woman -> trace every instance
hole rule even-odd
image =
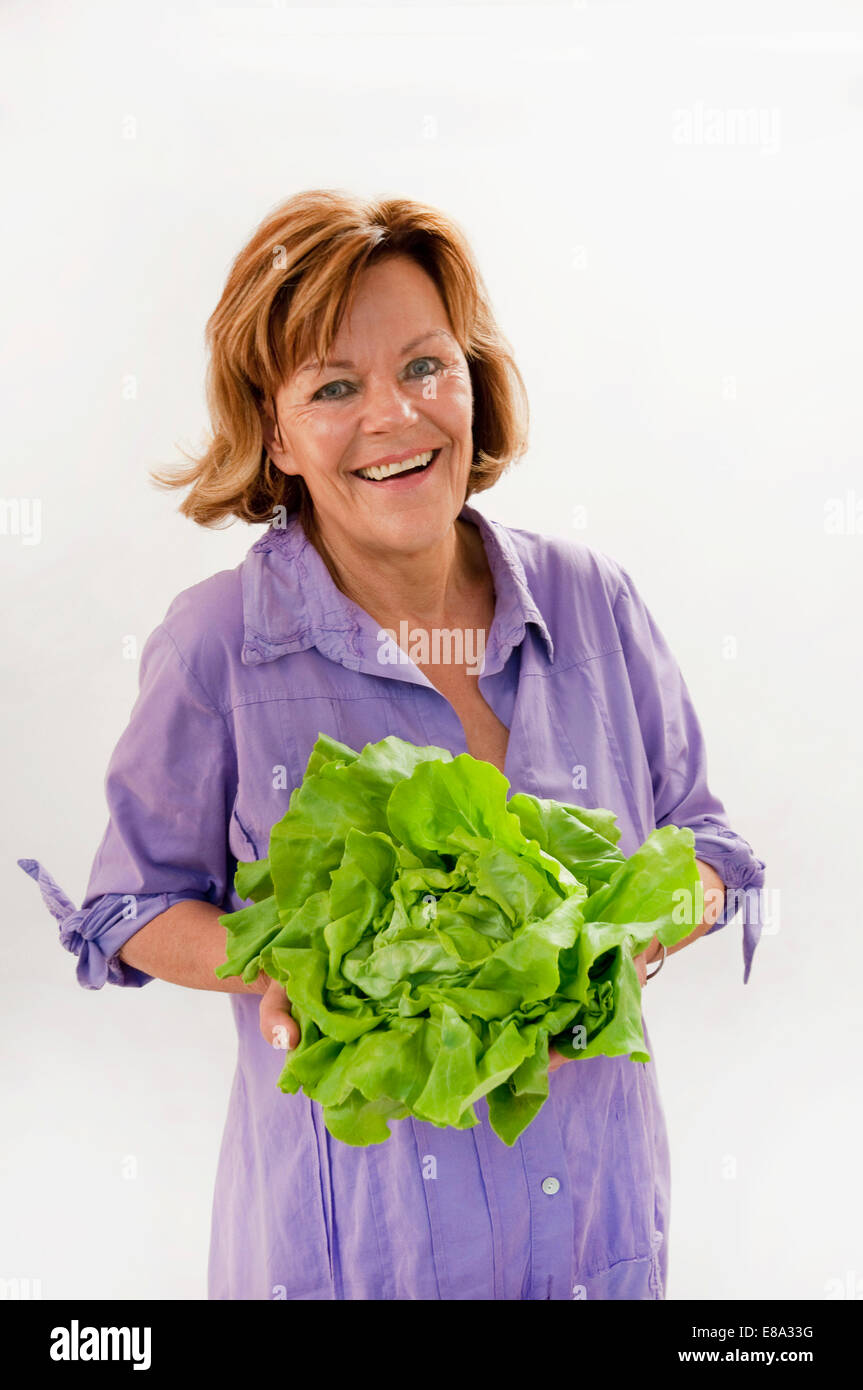
[[[706,905],[704,919],[674,951],[725,923],[726,893],[761,887],[764,868],[707,787],[703,738],[681,672],[626,571],[601,551],[490,522],[466,503],[524,452],[527,414],[523,386],[464,235],[439,211],[404,199],[368,203],[336,191],[314,191],[292,198],[265,220],[236,260],[208,330],[213,441],[204,456],[162,484],[192,487],[180,510],[204,526],[232,517],[271,523],[240,564],[180,593],[144,646],[139,695],[107,773],[110,821],[79,911],[35,860],[20,861],[38,881],[85,987],[143,985],[153,978],[230,993],[239,1039],[238,1061],[215,1185],[208,1290],[213,1299],[655,1299],[665,1297],[670,1159],[654,1064],[600,1056],[573,1066],[552,1053],[549,1101],[511,1149],[490,1130],[483,1100],[474,1129],[443,1129],[406,1117],[385,1144],[356,1149],[330,1137],[316,1102],[279,1091],[280,1045],[300,1038],[285,991],[261,974],[254,986],[215,977],[226,943],[218,917],[245,904],[232,887],[237,862],[265,857],[270,827],[283,815],[320,731],[359,749],[390,734],[489,760],[521,791],[615,811],[626,856],[666,822],[693,828]],[[384,661],[383,633],[410,634],[414,660]],[[745,982],[757,940],[757,923],[744,923]],[[661,948],[655,938],[638,962],[641,982]],[[448,644],[415,641],[416,631],[451,635]]]

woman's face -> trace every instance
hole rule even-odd
[[[346,315],[329,353],[329,365],[320,371],[315,363],[300,364],[275,396],[282,442],[273,430],[271,414],[264,422],[265,445],[274,464],[287,474],[303,476],[312,499],[318,529],[334,556],[363,550],[415,553],[445,537],[463,504],[472,457],[472,389],[467,361],[453,335],[444,304],[432,279],[409,257],[394,254],[368,268],[361,275],[351,313]],[[423,471],[395,474],[381,481],[363,477],[359,471],[395,457],[423,462],[430,451],[438,451]]]

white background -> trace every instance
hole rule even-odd
[[[740,922],[671,957],[645,999],[672,1148],[669,1299],[863,1297],[860,1191],[860,969],[859,865],[861,478],[863,4],[560,3],[363,6],[5,3],[1,17],[5,214],[0,272],[7,317],[2,497],[41,503],[41,537],[30,544],[7,507],[0,549],[8,598],[2,653],[5,805],[2,999],[4,1170],[0,1277],[36,1281],[43,1297],[204,1298],[212,1186],[236,1050],[228,998],[155,982],[141,990],[82,991],[37,888],[14,860],[38,857],[78,905],[105,823],[104,770],[136,696],[137,662],[123,656],[126,637],[141,645],[178,591],[241,560],[261,528],[200,529],[175,512],[181,495],[158,492],[146,473],[199,443],[205,426],[203,329],[233,258],[266,213],[297,190],[320,187],[421,198],[442,208],[465,228],[530,390],[531,452],[515,471],[474,503],[505,524],[578,538],[616,557],[631,573],[680,661],[707,736],[711,786],[767,868],[773,922],[743,987]],[[849,508],[842,531],[829,530],[831,498]]]

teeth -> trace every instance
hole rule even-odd
[[[368,479],[380,480],[401,472],[427,464],[431,461],[434,451],[418,454],[410,458],[397,463],[363,469],[358,471],[358,476]]]

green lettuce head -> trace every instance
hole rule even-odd
[[[641,989],[633,959],[655,935],[668,946],[685,937],[701,919],[703,903],[691,829],[668,826],[654,831],[628,860],[616,848],[620,835],[613,814],[518,793],[507,801],[508,781],[492,764],[435,747],[419,747],[391,735],[359,752],[320,733],[285,816],[272,827],[268,859],[238,865],[234,886],[252,905],[218,919],[227,930],[226,959],[215,975],[254,981],[261,969],[286,987],[302,1039],[288,1056],[278,1084],[286,1092],[302,1091],[322,1105],[326,1127],[335,1138],[355,1146],[382,1142],[390,1136],[389,1121],[412,1115],[440,1127],[470,1128],[478,1123],[473,1104],[485,1094],[492,1127],[505,1144],[512,1145],[547,1099],[549,1041],[568,1058],[627,1055],[648,1062],[641,1020]]]

